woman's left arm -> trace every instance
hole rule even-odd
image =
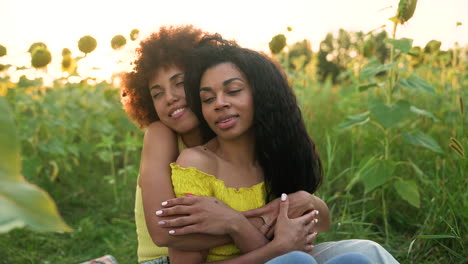
[[[316,231],[325,232],[329,230],[331,222],[331,218],[327,204],[317,196],[312,195],[305,191],[299,191],[288,195],[290,203],[288,214],[289,218],[296,218],[301,216],[310,211],[316,210],[319,213],[316,213],[318,222],[315,226]],[[262,207],[244,212],[243,215],[248,218],[257,217],[262,218],[267,226],[274,226],[278,213],[279,197]]]

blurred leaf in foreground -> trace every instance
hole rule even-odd
[[[48,194],[36,186],[25,181],[21,173],[21,161],[19,143],[11,111],[4,98],[0,96],[0,128],[2,132],[0,136],[0,175],[0,234],[15,228],[28,227],[36,231],[56,231],[63,232],[72,230],[69,226],[65,224],[59,214],[55,204]]]

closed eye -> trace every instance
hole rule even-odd
[[[215,98],[214,97],[210,97],[210,98],[203,99],[202,102],[203,103],[209,103],[213,102]]]
[[[157,99],[162,93],[163,92],[157,92],[159,93],[154,93],[152,96],[153,99]]]
[[[228,94],[233,95],[238,93],[243,89],[238,89],[236,90],[232,90],[227,92]]]

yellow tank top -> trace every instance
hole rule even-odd
[[[232,208],[238,211],[245,211],[261,207],[265,205],[264,199],[266,195],[264,182],[259,183],[248,188],[234,188],[226,187],[223,181],[216,178],[215,176],[204,173],[192,167],[186,168],[181,167],[175,163],[171,163],[172,173],[172,181],[174,188],[175,196],[180,197],[185,196],[185,193],[190,193],[196,195],[216,197]],[[207,258],[207,262],[214,261],[223,260],[235,257],[240,256],[241,252],[234,244],[229,244],[210,249]]]
[[[138,244],[137,254],[138,258],[138,262],[146,261],[158,258],[164,256],[168,256],[168,249],[165,247],[159,247],[155,245],[150,236],[146,223],[144,213],[142,200],[141,189],[138,184],[139,180],[138,178],[137,183],[135,197],[135,206],[134,211],[137,236]],[[186,148],[181,138],[178,136],[178,146],[179,152]]]

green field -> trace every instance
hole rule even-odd
[[[468,53],[466,47],[443,52],[439,48],[420,48],[419,53],[404,40],[386,43],[388,53],[382,62],[376,55],[382,42],[375,41],[372,54],[365,54],[368,36],[362,36],[362,43],[354,42],[348,45],[348,53],[333,54],[325,49],[313,54],[305,41],[275,55],[288,73],[291,84],[294,88],[311,136],[317,144],[327,176],[317,194],[329,205],[333,221],[331,231],[319,235],[317,242],[355,238],[371,239],[382,244],[402,263],[468,263],[468,217],[468,152],[468,119],[465,106],[468,102]],[[134,194],[143,135],[128,119],[121,107],[118,88],[106,82],[99,83],[86,79],[77,84],[69,83],[66,78],[56,80],[52,87],[44,87],[40,79],[30,80],[23,78],[14,83],[4,74],[0,81],[0,94],[7,99],[12,109],[21,146],[22,173],[28,181],[41,187],[51,195],[65,221],[74,231],[69,233],[46,233],[17,229],[0,235],[0,263],[76,263],[107,254],[115,256],[119,263],[136,263],[136,238],[133,214]],[[324,41],[324,45],[343,45],[339,36],[334,40]]]

